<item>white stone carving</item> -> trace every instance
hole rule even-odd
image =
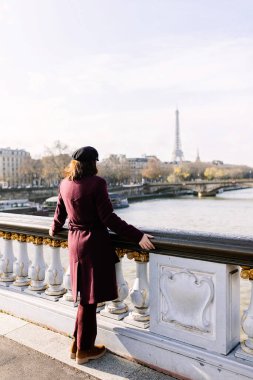
[[[112,301],[107,304],[106,305],[104,310],[102,310],[100,314],[104,316],[119,320],[124,318],[127,315],[128,311],[128,307],[124,301],[128,295],[129,291],[129,288],[127,283],[125,279],[124,278],[122,268],[122,258],[120,258],[118,263],[115,264],[116,275],[116,279],[118,287],[118,298]]]
[[[49,267],[46,272],[46,282],[48,286],[48,287],[44,293],[50,296],[58,296],[63,295],[66,291],[64,287],[62,285],[63,280],[64,270],[61,263],[60,252],[60,248],[58,247],[51,247],[50,245],[49,249],[51,254],[51,262]]]
[[[0,260],[0,281],[8,283],[9,282],[13,282],[15,278],[13,271],[13,266],[16,259],[15,258],[13,252],[13,241],[9,239],[4,239],[3,254]]]
[[[240,336],[240,318],[239,303],[240,282],[238,266],[217,263],[159,254],[150,253],[150,331],[170,339],[173,339],[225,355],[238,345]]]
[[[136,261],[136,278],[133,286],[130,290],[130,298],[134,306],[134,310],[128,314],[130,315],[124,319],[124,322],[135,325],[139,327],[146,328],[149,326],[149,321],[150,317],[149,312],[149,287],[147,275],[148,262],[142,262]]]
[[[71,286],[70,268],[69,264],[68,267],[64,275],[63,280],[63,285],[66,290],[66,292],[63,296],[63,299],[66,301],[74,302]]]
[[[245,333],[248,337],[241,346],[244,351],[252,355],[253,355],[253,282],[251,279],[251,296],[250,303],[248,308],[243,314],[241,324],[242,324],[242,328]]]
[[[45,274],[46,266],[43,255],[43,245],[34,245],[33,243],[33,258],[31,266],[29,268],[28,275],[31,279],[31,283],[29,287],[29,290],[36,291],[41,291],[46,289],[46,285],[44,281],[45,279]]]
[[[162,312],[162,320],[166,322],[171,322],[178,323],[186,327],[190,327],[198,329],[202,331],[209,331],[210,327],[210,320],[208,317],[208,308],[214,296],[214,288],[212,280],[207,277],[201,277],[199,280],[196,275],[187,270],[185,270],[173,273],[168,270],[164,270],[160,278],[160,288],[165,302],[162,303],[161,314]]]
[[[14,264],[14,267],[13,267],[15,275],[16,275],[16,279],[13,285],[18,286],[25,286],[29,285],[30,281],[28,278],[29,259],[28,257],[27,246],[27,242],[17,241],[18,246],[17,253],[17,260]]]

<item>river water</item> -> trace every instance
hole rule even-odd
[[[117,210],[117,214],[128,222],[137,226],[158,229],[175,229],[193,231],[200,231],[216,233],[239,235],[253,235],[253,189],[246,189],[242,190],[222,192],[215,197],[201,198],[189,196],[174,198],[150,200],[146,200],[141,202],[131,203],[129,208]]]

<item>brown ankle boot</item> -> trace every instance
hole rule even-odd
[[[77,347],[77,343],[75,337],[71,345],[70,352],[70,357],[71,359],[75,359],[76,357]]]
[[[86,350],[77,350],[76,356],[76,360],[77,364],[82,364],[86,363],[90,360],[99,358],[105,354],[106,350],[104,345],[97,345],[90,349]]]

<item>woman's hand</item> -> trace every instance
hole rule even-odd
[[[155,247],[150,240],[151,238],[152,240],[153,236],[148,234],[144,234],[142,238],[139,243],[140,247],[147,250],[155,249]]]
[[[54,236],[53,231],[51,226],[49,229],[49,232],[48,232],[51,237],[53,237]]]

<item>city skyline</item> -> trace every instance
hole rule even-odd
[[[58,1],[0,0],[0,28],[1,48],[0,57],[1,147],[25,148],[34,157],[42,156],[46,147],[51,146],[56,139],[68,144],[71,150],[83,145],[93,145],[98,149],[101,159],[112,153],[119,154],[124,151],[131,158],[153,153],[163,161],[170,161],[174,146],[175,108],[180,109],[180,130],[185,160],[195,161],[197,148],[203,161],[221,160],[227,163],[253,165],[253,159],[251,143],[253,136],[252,119],[253,75],[251,70],[253,53],[253,29],[251,19],[253,4],[250,0],[235,1],[219,0],[203,2],[195,0],[159,0],[155,6],[152,0],[124,1],[108,0],[105,4],[102,0],[69,2],[65,0]]]

